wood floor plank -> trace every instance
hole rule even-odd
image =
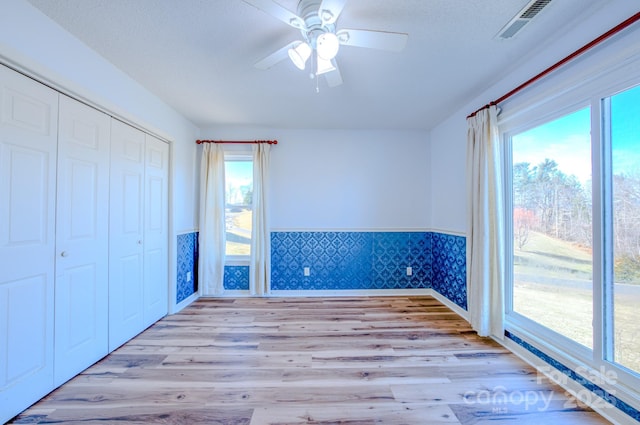
[[[537,372],[493,340],[478,337],[464,320],[431,296],[395,296],[386,297],[200,299],[178,314],[165,318],[25,411],[11,423],[102,424],[227,424],[265,425],[270,424],[383,424],[387,425],[436,424],[472,425],[479,424],[606,424],[606,420],[575,402],[558,386],[538,377]]]
[[[228,407],[212,408],[214,407],[184,408],[164,405],[166,406],[132,406],[115,409],[57,409],[53,412],[48,414],[24,414],[14,423],[31,424],[43,423],[54,424],[102,425],[109,424],[144,425],[154,424],[163,425],[250,425],[253,409],[248,408],[242,409]]]
[[[315,406],[303,407],[267,407],[255,409],[250,425],[322,425],[326,424],[365,425],[379,424],[386,425],[422,424],[437,425],[441,424],[456,425],[460,423],[448,405],[410,405],[395,403],[382,404],[377,403],[369,405],[344,405],[329,409]]]

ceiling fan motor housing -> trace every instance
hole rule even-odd
[[[298,15],[303,19],[305,24],[301,31],[303,38],[310,44],[313,49],[317,49],[317,38],[321,35],[328,32],[335,34],[335,23],[328,23],[324,24],[321,17],[322,13],[331,13],[327,11],[320,11],[321,0],[300,0],[297,10]]]

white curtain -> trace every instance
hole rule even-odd
[[[225,184],[224,153],[223,147],[215,143],[205,143],[201,163],[201,177],[199,247],[199,283],[202,289],[202,295],[213,296],[221,295],[224,290],[223,282],[224,272],[226,236],[225,221]]]
[[[250,265],[250,291],[252,295],[263,296],[269,294],[270,288],[270,235],[267,206],[270,145],[266,143],[260,143],[253,146],[253,204],[252,231]]]
[[[502,158],[500,136],[497,123],[497,107],[491,106],[480,111],[473,117],[468,118],[467,157],[467,169],[470,173],[468,180],[468,224],[467,259],[468,275],[467,279],[468,309],[472,328],[481,336],[493,336],[502,339],[504,335],[504,262],[505,258],[503,189],[502,174]]]

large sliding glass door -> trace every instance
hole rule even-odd
[[[557,97],[544,106],[507,115],[501,127],[504,136],[507,170],[507,242],[506,329],[542,346],[555,358],[579,371],[587,371],[591,381],[612,395],[630,394],[629,399],[640,396],[637,390],[640,384],[640,75],[635,79],[620,84],[607,76],[601,85],[596,79],[589,86],[596,94],[584,90]]]

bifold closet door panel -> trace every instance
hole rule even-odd
[[[108,276],[109,218],[108,214],[109,194],[110,117],[103,113],[65,96],[60,94],[57,181],[55,321],[55,386],[60,385],[100,359],[108,353]]]
[[[147,134],[146,139],[145,184],[144,257],[144,319],[145,327],[150,325],[164,316],[168,313],[168,180],[169,158],[169,144]]]
[[[58,101],[58,93],[5,67],[0,65],[0,326],[0,424],[5,422],[53,389],[54,359],[54,269],[55,247],[55,201]]]
[[[144,261],[143,238],[145,167],[145,134],[139,130],[112,118],[111,127],[110,211],[109,245],[109,351],[114,350],[144,329],[144,310],[143,306],[144,294],[143,279]]]

